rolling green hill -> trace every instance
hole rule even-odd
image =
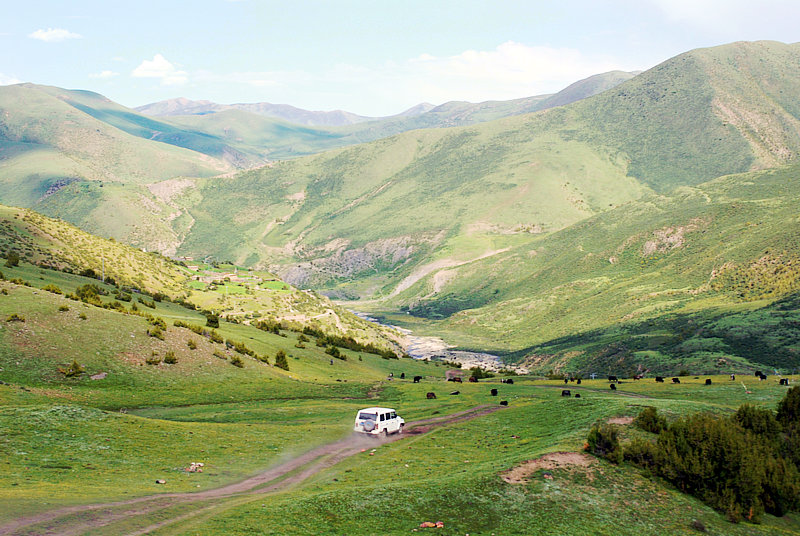
[[[645,194],[648,186],[663,193],[682,185],[694,185],[722,175],[770,167],[795,158],[800,142],[796,107],[789,95],[800,94],[800,71],[787,59],[800,57],[800,46],[758,41],[688,52],[598,95],[559,108],[465,127],[407,132],[372,143],[242,173],[231,178],[201,183],[184,205],[197,221],[181,249],[193,253],[203,250],[216,232],[239,237],[242,241],[224,240],[219,253],[246,263],[269,262],[296,283],[331,288],[369,276],[373,280],[350,291],[367,296],[386,291],[426,263],[458,264],[530,239],[532,235],[552,232]],[[753,121],[743,110],[763,110],[778,119],[749,127],[736,114]]]
[[[545,368],[576,368],[584,372],[612,346],[620,367],[650,366],[662,371],[682,368],[716,370],[745,366],[747,362],[790,369],[800,364],[796,354],[800,333],[794,326],[800,314],[795,298],[774,309],[771,303],[800,291],[800,225],[796,201],[800,193],[800,164],[772,170],[724,177],[696,187],[681,187],[671,194],[645,197],[489,258],[433,272],[390,301],[416,315],[440,320],[435,330],[446,331],[466,345],[495,348]],[[564,358],[575,351],[585,359]],[[720,322],[731,328],[712,327]]]
[[[165,306],[174,309],[168,316],[184,320],[190,318],[202,325],[206,319],[194,310],[212,311],[221,318],[235,324],[249,325],[264,321],[270,326],[278,325],[298,331],[308,328],[326,334],[351,338],[362,344],[369,344],[382,349],[397,348],[398,333],[366,321],[313,292],[297,290],[267,272],[239,271],[236,266],[217,263],[210,265],[200,262],[189,265],[175,262],[156,253],[147,253],[135,248],[89,234],[62,221],[45,217],[33,211],[0,205],[0,255],[7,257],[13,253],[22,261],[19,267],[5,265],[2,269],[5,278],[25,281],[41,288],[51,283],[66,293],[73,293],[78,286],[89,283],[107,282],[107,302],[112,302],[122,294],[139,293],[163,297]],[[168,300],[185,305],[191,313],[185,311]],[[149,307],[157,307],[151,299]]]

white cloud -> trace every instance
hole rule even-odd
[[[104,70],[98,73],[93,73],[89,74],[89,78],[96,79],[107,79],[115,77],[119,75],[119,73],[109,70]]]
[[[35,31],[28,35],[28,37],[46,42],[59,42],[71,39],[79,39],[83,37],[79,34],[71,32],[65,29],[57,28],[49,28],[46,30],[40,29]]]
[[[252,89],[242,91],[253,96],[252,87],[262,90],[255,99],[273,102],[290,102],[297,106],[318,109],[337,107],[368,115],[388,115],[422,102],[441,103],[452,100],[480,101],[513,99],[555,92],[582,78],[616,69],[629,70],[640,69],[640,65],[626,65],[612,58],[588,56],[575,49],[540,46],[533,47],[515,42],[506,42],[489,51],[468,50],[456,55],[439,57],[426,53],[410,59],[373,66],[336,64],[321,72],[292,71],[245,72],[225,73],[197,72],[192,75],[192,81],[199,84],[224,85],[238,85]]]
[[[5,73],[0,73],[0,86],[10,85],[22,83],[22,81],[13,76],[9,76],[4,74]]]
[[[131,73],[133,77],[144,78],[159,78],[164,85],[180,85],[186,83],[188,79],[188,74],[184,71],[179,70],[161,54],[156,54],[152,60],[145,60],[137,67]]]
[[[768,30],[788,24],[796,28],[796,22],[800,16],[800,4],[795,0],[761,0],[757,3],[750,0],[647,0],[673,22],[682,23],[720,34],[752,29]]]
[[[588,57],[576,49],[541,46],[533,47],[510,41],[488,51],[468,50],[454,56],[440,57],[424,54],[401,65],[399,75],[405,79],[407,85],[427,94],[426,100],[437,101],[452,99],[455,94],[460,99],[474,101],[515,98],[556,91],[577,80],[597,73],[623,68],[620,63],[609,58],[596,58]]]

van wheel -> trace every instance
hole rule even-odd
[[[388,438],[389,432],[388,433],[388,428],[386,428],[383,430],[383,434],[384,438]]]

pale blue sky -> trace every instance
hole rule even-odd
[[[742,40],[800,41],[800,0],[738,0],[494,1],[349,1],[195,0],[191,2],[155,1],[119,2],[110,0],[16,1],[0,0],[0,84],[29,82],[96,91],[124,105],[133,106],[179,96],[225,103],[267,101],[317,110],[343,109],[365,115],[390,115],[425,101],[437,104],[450,100],[501,100],[554,92],[583,77],[615,69],[629,70],[646,69],[687,50]]]

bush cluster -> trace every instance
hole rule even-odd
[[[666,420],[663,416],[659,415],[655,407],[650,406],[643,409],[635,419],[633,424],[639,428],[645,431],[658,434],[663,430],[667,428],[667,424]]]
[[[600,425],[596,425],[591,429],[587,439],[587,450],[596,456],[605,458],[611,462],[617,464],[623,460],[623,452],[618,439],[619,432],[616,426],[608,423]]]
[[[779,404],[777,413],[745,404],[732,416],[724,417],[707,414],[698,414],[681,418],[666,427],[654,408],[645,408],[637,419],[637,424],[660,429],[656,441],[634,440],[624,448],[624,458],[666,479],[683,491],[699,498],[714,508],[725,513],[731,521],[737,522],[743,519],[756,522],[764,512],[778,516],[800,509],[800,450],[800,387],[793,387]],[[614,439],[596,428],[590,434],[590,444],[601,444],[598,455],[609,449]]]
[[[288,371],[289,367],[286,354],[283,350],[279,350],[276,355],[275,360],[275,366],[284,370]]]

